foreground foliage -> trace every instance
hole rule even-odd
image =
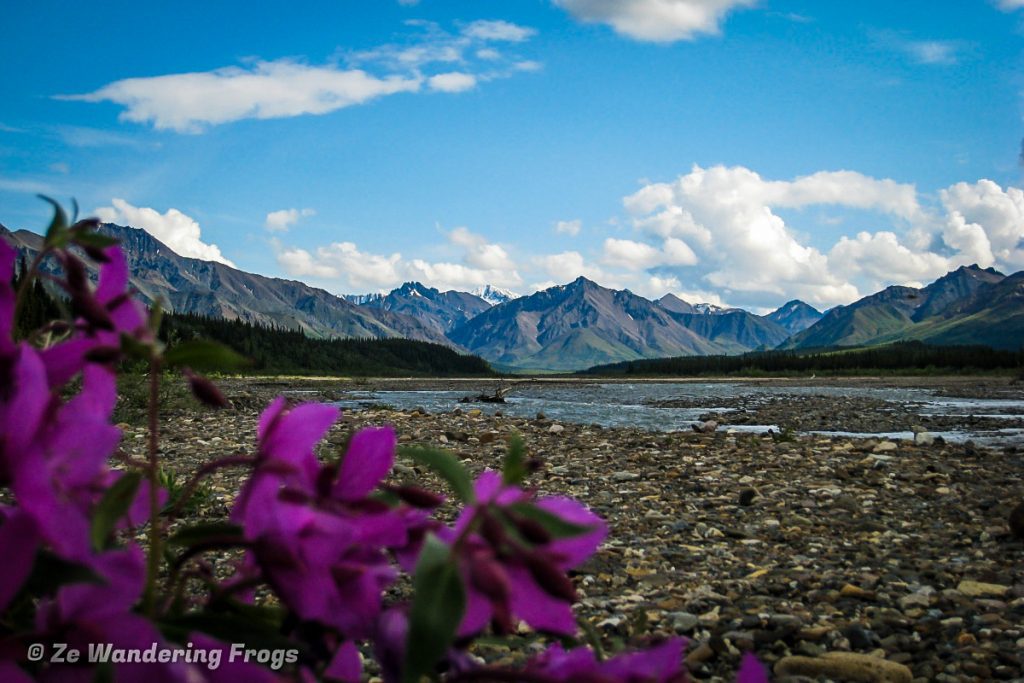
[[[566,573],[591,555],[606,536],[606,524],[579,502],[563,497],[540,497],[523,482],[539,464],[526,456],[522,442],[511,439],[502,472],[486,471],[473,481],[451,453],[418,447],[400,453],[445,479],[462,510],[450,526],[433,517],[444,496],[419,487],[386,482],[396,456],[396,434],[388,426],[355,432],[342,454],[322,462],[315,447],[339,417],[335,406],[275,400],[260,416],[255,455],[240,454],[209,462],[184,483],[168,477],[159,464],[159,383],[165,369],[178,369],[198,400],[215,407],[226,403],[218,388],[191,368],[200,363],[222,366],[238,359],[228,350],[205,342],[181,343],[168,350],[156,337],[160,311],[146,311],[128,289],[127,265],[120,249],[95,232],[96,221],[69,222],[58,206],[43,249],[14,292],[14,250],[0,240],[0,486],[9,504],[0,509],[0,681],[194,681],[361,680],[364,657],[373,656],[385,681],[413,683],[419,680],[666,683],[685,680],[682,638],[668,639],[647,649],[604,657],[575,641],[574,587]],[[111,420],[116,400],[116,369],[130,358],[149,365],[148,459],[138,462],[117,449],[121,434]],[[71,318],[49,323],[21,340],[13,323],[44,257],[59,259]],[[211,472],[238,466],[250,472],[228,519],[166,531]],[[564,640],[515,669],[486,666],[468,654],[468,647],[483,633],[510,634],[521,623]],[[413,596],[408,603],[385,596],[403,571],[412,577]],[[227,576],[214,572],[206,556],[227,549],[237,558]],[[749,656],[740,674],[742,681],[765,680],[761,666]],[[87,278],[82,251],[99,264],[99,281],[94,288]]]

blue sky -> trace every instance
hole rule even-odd
[[[958,2],[827,2],[772,0],[418,0],[334,0],[318,3],[3,3],[0,14],[9,36],[0,46],[0,223],[40,231],[49,216],[35,192],[70,199],[109,220],[145,228],[185,255],[224,260],[248,271],[300,279],[338,293],[387,290],[409,279],[466,291],[488,282],[524,293],[583,275],[654,298],[670,291],[685,298],[767,310],[797,296],[822,307],[846,302],[891,283],[920,284],[968,262],[1013,271],[1024,268],[1024,197],[1020,159],[1024,134],[1024,0],[965,0]]]

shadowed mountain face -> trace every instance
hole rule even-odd
[[[366,307],[394,313],[402,314],[415,319],[438,334],[443,335],[473,318],[491,307],[490,303],[475,295],[456,291],[441,292],[434,288],[427,287],[417,282],[408,282],[383,297],[371,300],[361,305]]]
[[[763,317],[783,327],[790,335],[800,332],[814,324],[824,316],[821,312],[801,300],[791,300],[779,308]]]
[[[165,245],[141,229],[104,224],[101,231],[118,239],[126,254],[132,275],[131,282],[148,304],[159,298],[170,311],[231,319],[301,330],[314,337],[404,337],[452,345],[444,336],[416,319],[401,314],[359,307],[327,292],[299,282],[250,274],[219,263],[179,256]],[[6,232],[16,245],[31,253],[38,251],[43,238],[28,231]]]
[[[1021,273],[1007,278],[992,269],[982,269],[976,266],[965,266],[951,272],[924,288],[893,286],[851,304],[830,310],[819,322],[790,338],[783,346],[787,348],[806,348],[879,344],[893,341],[913,339],[939,344],[985,344],[998,348],[1019,348],[1022,339],[1015,331],[1020,329],[1024,316],[1018,286]]]
[[[502,365],[524,369],[575,370],[606,362],[650,357],[720,353],[723,348],[685,328],[660,306],[627,291],[610,290],[581,277],[570,284],[551,288],[489,309],[450,333],[450,338],[469,350]]]

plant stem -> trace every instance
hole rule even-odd
[[[149,550],[145,591],[143,598],[144,609],[148,616],[154,617],[156,605],[155,591],[161,556],[161,531],[159,527],[159,470],[158,461],[159,391],[161,360],[155,356],[150,359],[148,415],[148,468],[150,519],[149,538]]]
[[[168,514],[169,519],[176,518],[187,501],[194,493],[202,479],[207,475],[219,469],[233,466],[252,465],[256,463],[256,457],[241,455],[235,455],[207,463],[198,470],[193,475],[182,489],[177,501]]]

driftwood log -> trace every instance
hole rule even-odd
[[[481,393],[474,396],[467,396],[459,399],[459,403],[474,403],[478,402],[485,403],[506,403],[506,395],[516,386],[532,382],[534,380],[524,380],[508,384],[500,383],[495,389],[493,394]]]

